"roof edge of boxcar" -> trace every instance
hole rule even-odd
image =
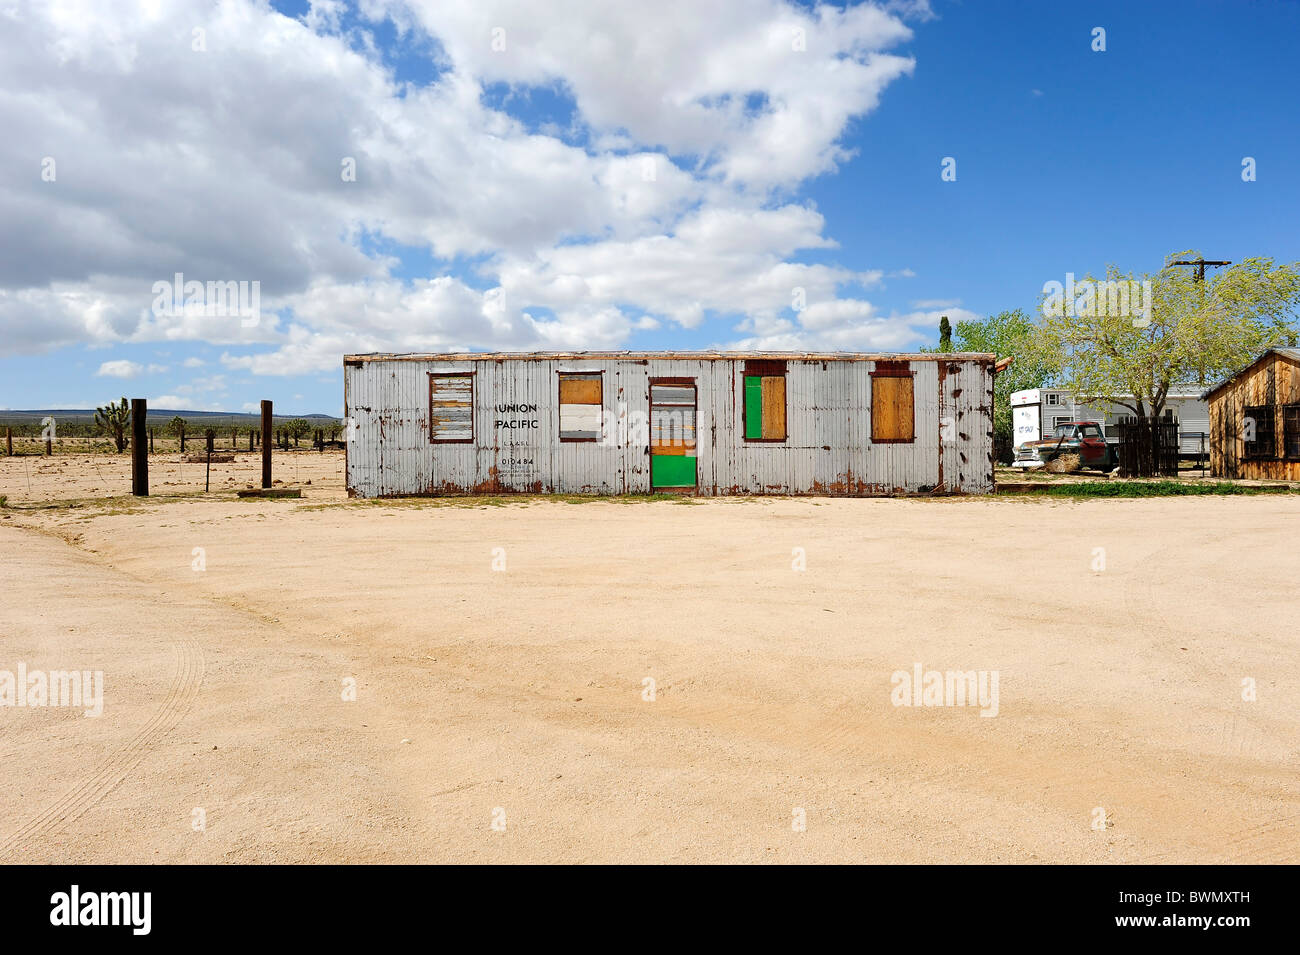
[[[641,352],[619,351],[569,351],[559,352],[380,353],[344,354],[343,361],[349,364],[390,361],[437,361],[441,362],[555,360],[607,360],[611,361],[678,360],[706,361],[717,360],[779,359],[801,361],[853,361],[876,360],[937,361],[975,361],[993,363],[997,357],[991,353],[942,353],[832,352],[726,351],[649,351]]]

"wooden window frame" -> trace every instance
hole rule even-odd
[[[741,407],[741,431],[742,441],[747,444],[786,444],[789,439],[789,397],[788,368],[786,360],[745,360],[740,371]],[[783,387],[784,435],[778,438],[748,437],[746,433],[748,429],[748,418],[744,393],[746,377],[780,377],[785,379]]]
[[[1300,461],[1300,450],[1293,454],[1288,451],[1288,424],[1291,419],[1295,421],[1294,427],[1297,434],[1297,445],[1300,446],[1300,403],[1290,403],[1282,405],[1282,460],[1289,461]]]
[[[880,361],[870,373],[872,385],[870,414],[871,444],[914,444],[916,440],[916,392],[915,383],[916,371],[910,368],[910,363],[905,361],[897,362]],[[909,378],[912,383],[912,438],[877,438],[875,434],[876,415],[875,411],[876,407],[875,378]]]
[[[475,371],[465,372],[429,372],[428,393],[428,404],[430,420],[429,425],[429,443],[438,445],[473,444],[475,440],[476,426],[475,404],[476,394]],[[433,382],[435,378],[470,378],[470,434],[469,438],[445,439],[439,439],[434,436],[433,389]]]
[[[1279,461],[1277,450],[1277,419],[1276,408],[1271,405],[1264,405],[1242,406],[1243,424],[1245,418],[1256,417],[1256,440],[1251,442],[1243,440],[1242,460],[1259,461]],[[1259,419],[1264,416],[1260,412],[1266,412],[1269,420],[1268,434],[1270,439],[1270,446],[1262,453],[1252,453],[1251,445],[1260,445],[1261,432]]]
[[[695,416],[694,425],[695,440],[692,446],[698,453],[699,443],[698,418],[699,389],[696,378],[691,377],[651,377],[648,383],[647,398],[648,420],[648,442],[647,449],[653,455],[654,439],[654,408],[690,408]],[[654,386],[689,387],[693,390],[692,401],[688,403],[680,402],[656,403],[653,398]]]
[[[600,443],[601,437],[587,438],[567,438],[563,436],[563,431],[560,419],[560,382],[566,376],[599,376],[601,384],[601,403],[596,406],[600,408],[600,433],[604,433],[604,370],[588,371],[581,371],[569,370],[567,371],[557,371],[557,433],[559,442],[579,444],[586,443]]]

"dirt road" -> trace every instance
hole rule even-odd
[[[819,500],[458,504],[153,499],[0,513],[0,669],[102,669],[106,687],[101,718],[64,708],[0,708],[0,860],[45,862],[446,861],[1294,862],[1300,855],[1300,643],[1295,618],[1300,500],[1262,497],[1055,502],[1024,500]],[[893,674],[922,669],[997,672],[997,716],[983,717],[979,706],[895,706]],[[1242,700],[1245,678],[1255,680],[1257,700]]]

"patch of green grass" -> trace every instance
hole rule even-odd
[[[1052,484],[1021,493],[1025,496],[1083,499],[1088,498],[1138,498],[1176,496],[1246,496],[1264,494],[1292,494],[1300,492],[1288,486],[1253,486],[1224,482],[1192,484],[1166,480],[1162,481],[1122,481]],[[1018,492],[1009,492],[1001,496],[1015,496]]]

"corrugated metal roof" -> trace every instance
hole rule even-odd
[[[1300,348],[1286,347],[1276,347],[1267,350],[1240,369],[1222,381],[1206,390],[1199,396],[1203,399],[1207,399],[1214,393],[1233,382],[1242,375],[1271,354],[1277,354],[1296,362],[1300,364]]]
[[[668,360],[677,359],[697,361],[718,360],[776,359],[814,361],[854,361],[891,359],[913,361],[996,361],[993,353],[871,353],[849,352],[703,351],[661,351],[657,352],[595,351],[535,352],[424,353],[369,353],[344,355],[344,362],[401,361],[465,361],[520,360]]]

